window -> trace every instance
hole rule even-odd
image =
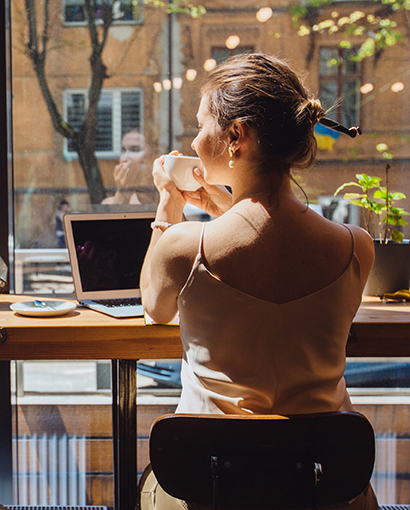
[[[100,157],[118,157],[121,152],[121,140],[124,133],[134,129],[142,132],[142,91],[138,89],[118,90],[106,90],[102,92],[98,106],[97,115],[98,129],[96,143],[96,154]],[[78,129],[81,125],[87,105],[87,93],[83,90],[77,90],[73,91],[66,91],[65,96],[65,116],[67,123]],[[66,156],[73,157],[76,153],[72,142],[68,141],[66,145]]]
[[[229,49],[226,47],[212,47],[211,54],[212,52],[212,57],[218,64],[222,62],[232,56],[245,53],[252,53],[254,50],[254,48],[250,46],[239,46],[234,49]]]
[[[62,201],[67,201],[73,212],[148,209],[158,199],[152,179],[152,160],[174,148],[191,157],[201,87],[209,71],[206,62],[210,57],[219,63],[234,54],[261,51],[285,59],[293,69],[303,72],[306,85],[315,97],[319,92],[326,108],[341,102],[328,115],[347,126],[360,125],[364,135],[353,140],[343,135],[323,135],[323,147],[318,153],[318,164],[296,176],[314,206],[337,221],[360,224],[362,212],[332,194],[344,182],[354,181],[358,172],[384,178],[386,162],[383,153],[391,153],[390,190],[403,192],[408,198],[402,201],[403,208],[410,211],[410,116],[409,35],[403,10],[394,8],[404,3],[398,0],[386,6],[383,0],[335,0],[314,11],[315,19],[301,19],[300,25],[312,22],[313,33],[293,26],[289,5],[306,5],[306,0],[267,2],[273,9],[259,9],[260,3],[249,0],[173,2],[175,7],[203,4],[208,12],[195,19],[187,13],[169,14],[169,2],[134,0],[89,0],[95,8],[99,36],[102,36],[103,6],[111,6],[114,22],[106,38],[90,39],[84,0],[55,0],[41,1],[5,0],[3,12],[11,12],[3,28],[11,31],[10,63],[12,74],[10,83],[1,80],[11,102],[7,111],[14,138],[8,140],[10,151],[2,150],[4,176],[9,161],[11,190],[2,185],[0,240],[3,259],[10,249],[9,266],[12,292],[58,297],[73,292],[68,250],[60,247],[57,226]],[[108,439],[111,432],[109,377],[101,385],[102,374],[109,374],[109,362],[88,362],[20,364],[24,384],[16,390],[19,419],[15,444],[34,455],[20,459],[15,505],[67,505],[67,501],[50,499],[51,491],[39,490],[44,471],[36,473],[42,461],[34,445],[45,432],[52,437],[62,422],[71,428],[57,442],[69,442],[75,433],[78,455],[73,477],[88,492],[69,504],[113,506],[111,446]],[[410,448],[410,360],[399,360],[394,373],[389,359],[355,360],[348,364],[346,375],[355,406],[372,420],[377,435],[379,458],[387,462],[376,469],[376,491],[381,505],[410,503],[410,466],[403,452]],[[99,50],[106,71],[98,110],[97,165],[90,170],[58,128],[44,92],[50,91],[60,118],[79,130],[86,111],[92,79],[90,61],[93,50]],[[142,204],[101,204],[100,189],[111,199],[118,189],[114,173],[120,156],[122,133],[135,128],[144,133],[144,152],[136,184]],[[173,412],[168,399],[175,397],[178,371],[160,362],[154,367],[141,363],[138,368],[139,390],[147,395],[147,405],[140,414],[147,423],[158,414]],[[355,48],[379,31],[389,44],[396,28],[403,37],[399,44],[388,45],[360,63],[349,59]],[[41,66],[35,69],[29,55],[37,56],[29,36],[35,26],[38,37],[36,48],[46,47]],[[138,428],[140,472],[144,463],[148,430]],[[64,464],[61,469],[49,470],[51,477],[70,472]],[[7,230],[7,197],[12,224]],[[410,239],[410,224],[403,227],[405,237]],[[259,10],[267,12],[268,20],[257,17]],[[366,33],[356,35],[360,24],[366,27]],[[156,391],[155,406],[149,394]],[[53,443],[46,437],[45,446]]]
[[[326,109],[331,107],[337,105],[327,116],[349,127],[359,125],[360,89],[360,63],[350,59],[355,54],[355,50],[339,48],[321,48],[320,53],[320,94],[322,102]]]
[[[142,22],[142,0],[117,0],[112,2],[112,8],[114,23],[138,23]],[[84,0],[64,0],[64,19],[65,23],[77,23],[82,24],[86,22],[86,15],[84,3]],[[101,2],[96,4],[96,19],[102,19],[104,2]]]

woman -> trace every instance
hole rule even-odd
[[[115,195],[104,199],[101,204],[142,204],[136,192],[136,188],[141,185],[141,181],[144,176],[144,160],[146,156],[145,143],[143,134],[136,130],[132,130],[124,134],[121,144],[121,155],[119,161],[114,170],[114,178],[117,188]]]
[[[353,409],[344,382],[345,348],[351,322],[360,304],[362,292],[374,258],[372,240],[362,228],[332,223],[311,210],[298,200],[292,189],[291,168],[308,168],[314,161],[316,150],[313,127],[326,115],[319,101],[310,99],[299,78],[284,62],[262,54],[237,56],[215,69],[204,86],[198,114],[199,133],[191,145],[203,162],[205,172],[195,171],[202,190],[193,194],[179,192],[163,171],[163,156],[154,162],[153,176],[160,198],[154,230],[141,276],[142,299],[146,310],[157,322],[169,322],[179,311],[184,355],[181,374],[182,392],[177,412],[241,414],[299,414]],[[200,206],[217,219],[206,224],[182,222],[182,212],[185,202]],[[377,501],[369,489],[348,508],[377,508]],[[164,495],[158,487],[156,508],[174,508]],[[143,488],[142,507],[146,491],[155,490],[155,481],[150,474]],[[221,184],[232,188],[232,196],[220,188]]]

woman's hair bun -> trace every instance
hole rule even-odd
[[[297,109],[297,116],[301,121],[306,120],[311,123],[313,127],[324,117],[326,113],[319,99],[311,98],[301,101]]]
[[[315,124],[321,120],[325,115],[325,111],[322,106],[321,101],[318,99],[311,99],[309,100],[312,113],[312,120]]]

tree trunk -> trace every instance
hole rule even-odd
[[[101,174],[99,168],[97,159],[94,153],[94,146],[88,147],[86,143],[79,141],[77,149],[80,164],[83,170],[89,194],[90,198],[92,204],[99,204],[106,197],[106,193]]]

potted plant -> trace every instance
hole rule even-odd
[[[365,174],[356,174],[357,182],[350,182],[342,184],[336,191],[335,196],[345,188],[351,186],[359,187],[362,193],[345,193],[344,199],[357,206],[362,208],[365,228],[374,240],[375,250],[375,262],[364,291],[364,295],[377,295],[382,297],[387,293],[393,293],[399,290],[409,289],[410,279],[410,245],[408,240],[404,240],[400,227],[409,224],[403,217],[409,215],[410,213],[401,208],[396,206],[395,202],[407,197],[402,192],[390,192],[388,176],[390,165],[386,164],[385,186],[380,185],[383,179]]]

